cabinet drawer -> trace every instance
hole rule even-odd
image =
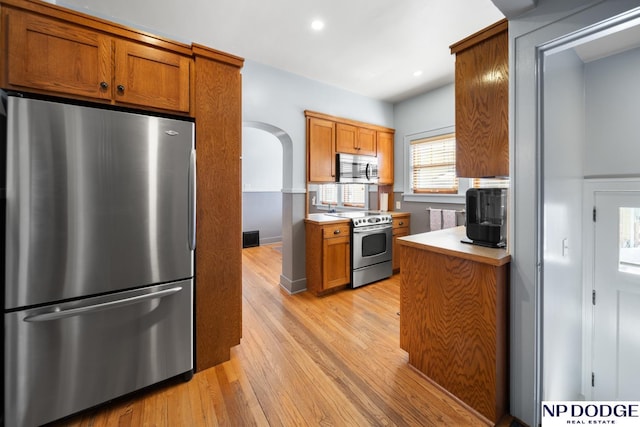
[[[323,228],[323,239],[342,237],[346,236],[349,237],[350,229],[350,225],[336,225],[332,226],[327,226]]]
[[[407,218],[393,218],[393,227],[394,229],[402,227],[409,227],[409,219]]]

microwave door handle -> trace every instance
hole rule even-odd
[[[368,162],[366,165],[365,171],[365,175],[367,180],[370,180],[369,171],[370,165]]]

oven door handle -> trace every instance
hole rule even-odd
[[[357,227],[353,229],[353,233],[367,233],[383,231],[392,229],[391,225],[386,226],[385,224],[385,226],[381,226],[373,228],[369,227],[365,227],[357,228]]]

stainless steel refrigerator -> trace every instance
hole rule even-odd
[[[9,95],[3,97],[2,151],[6,149],[3,210],[4,224],[4,426],[38,426],[180,374],[189,380],[193,367],[193,304],[195,229],[195,169],[194,124],[190,121]]]

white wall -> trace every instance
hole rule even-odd
[[[452,83],[395,104],[394,113],[395,128],[394,165],[395,176],[394,181],[394,200],[401,203],[401,210],[411,214],[410,233],[414,234],[430,231],[426,209],[431,207],[441,209],[448,209],[460,211],[464,208],[464,197],[459,197],[454,200],[448,196],[444,195],[429,197],[430,201],[408,201],[403,196],[405,185],[409,184],[407,175],[409,166],[408,149],[407,144],[411,137],[418,134],[444,128],[455,128],[455,87]],[[460,225],[464,224],[464,217],[460,214]]]
[[[282,189],[283,175],[283,148],[278,138],[266,131],[249,127],[243,127],[242,132],[242,187],[244,192],[280,192]]]
[[[393,104],[375,100],[268,66],[247,60],[243,69],[243,121],[248,121],[268,123],[285,131],[293,141],[292,175],[294,188],[306,188],[306,136],[304,110],[310,110],[393,128]]]
[[[242,214],[243,218],[242,225],[243,231],[259,231],[260,244],[279,242],[282,238],[282,200],[283,166],[283,145],[277,137],[267,131],[244,126],[242,130],[242,177],[243,195]]]
[[[585,144],[585,84],[583,63],[571,49],[545,57],[543,80],[544,93],[543,168],[544,183],[543,190],[543,362],[542,400],[580,400],[582,384],[582,367],[580,353],[583,332],[582,323],[583,296],[582,269],[582,239],[583,197],[582,184]]]
[[[538,48],[556,39],[577,31],[638,6],[637,1],[626,0],[606,1],[567,0],[560,2],[553,0],[538,0],[538,7],[522,16],[509,17],[510,58],[510,147],[512,187],[512,220],[510,224],[511,248],[511,317],[510,321],[511,355],[511,413],[531,425],[537,425],[540,417],[539,406],[541,399],[541,391],[538,386],[541,368],[540,345],[542,299],[538,266],[540,259],[540,206],[538,149],[540,148],[538,113],[538,68],[537,56]]]
[[[394,192],[403,192],[405,183],[405,138],[411,135],[442,128],[455,126],[455,87],[452,83],[442,87],[395,104],[394,113],[395,130],[394,153]]]
[[[637,84],[640,67],[640,49],[635,49],[592,62],[586,65],[587,129],[587,142],[585,175],[589,177],[636,176],[640,173],[640,130],[638,112],[640,108],[640,85]]]

